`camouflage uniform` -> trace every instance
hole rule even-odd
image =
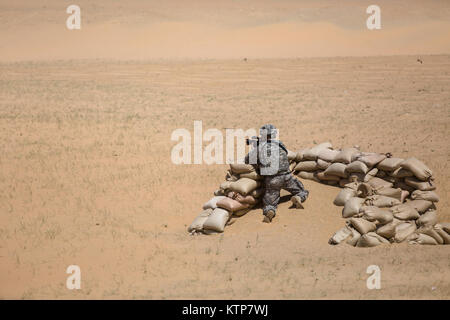
[[[259,169],[259,174],[264,176],[264,181],[265,193],[263,197],[263,213],[265,216],[270,209],[275,213],[275,212],[280,199],[280,193],[281,189],[285,189],[294,196],[299,196],[302,202],[305,201],[308,196],[309,192],[305,190],[303,184],[290,173],[289,168],[289,161],[287,155],[287,149],[281,141],[268,139],[270,140],[262,140],[257,148],[253,148],[246,157],[246,163],[251,163],[250,160],[257,158],[257,166]],[[272,162],[278,162],[278,166],[271,167]]]

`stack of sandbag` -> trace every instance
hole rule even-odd
[[[337,244],[345,240],[348,244],[359,247],[373,247],[381,244],[407,242],[413,244],[450,244],[449,224],[444,223],[438,224],[435,204],[439,201],[432,172],[425,164],[415,158],[402,159],[393,157],[389,154],[380,154],[357,152],[345,148],[345,154],[341,151],[330,164],[328,170],[334,166],[333,175],[340,177],[339,184],[343,188],[334,200],[334,205],[343,206],[342,215],[346,220],[346,226],[334,234],[328,243]],[[350,157],[348,153],[352,153],[350,162],[345,163]]]
[[[188,232],[193,233],[207,233],[223,232],[225,227],[233,216],[238,217],[245,215],[249,211],[259,202],[263,193],[261,186],[261,181],[262,177],[257,173],[253,165],[245,164],[231,164],[223,183],[221,183],[219,189],[214,192],[214,196],[203,205],[203,210],[194,220],[188,228]]]

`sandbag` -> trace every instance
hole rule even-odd
[[[443,230],[440,226],[436,225],[434,228],[439,235],[440,235],[444,242],[444,244],[450,244],[450,234],[449,234]]]
[[[337,182],[341,179],[337,176],[331,175],[324,175],[326,174],[322,171],[323,172],[316,172],[315,175],[319,180],[324,181],[335,181]]]
[[[287,156],[289,161],[294,161],[296,158],[297,157],[297,153],[292,151],[288,150]]]
[[[336,155],[333,161],[333,162],[338,163],[349,164],[352,160],[353,155],[359,153],[359,150],[355,148],[345,148]]]
[[[303,162],[299,162],[294,169],[294,171],[303,171],[312,172],[317,170],[318,168],[317,162],[315,161],[301,161]]]
[[[375,231],[376,229],[376,224],[374,223],[361,218],[350,218],[349,220],[352,226],[362,235],[372,231]]]
[[[414,177],[406,177],[404,181],[405,181],[406,184],[416,189],[423,191],[429,191],[437,189],[433,181],[432,180],[426,181],[421,181],[417,179]]]
[[[351,237],[345,242],[348,244],[353,246],[357,246],[356,245],[358,241],[361,236],[361,234],[349,224],[347,227],[352,232]]]
[[[233,212],[232,215],[236,217],[240,217],[244,215],[249,212],[252,208],[252,206],[248,206],[250,207],[244,209]]]
[[[218,190],[214,191],[214,195],[217,196],[225,196],[225,194],[224,190],[220,189],[216,189]]]
[[[364,182],[367,182],[374,177],[375,177],[378,172],[378,168],[373,168],[369,171],[368,171],[364,179]]]
[[[264,188],[259,188],[254,190],[250,193],[251,196],[256,199],[261,197],[261,195],[262,197],[265,191]]]
[[[217,207],[222,208],[230,212],[235,212],[240,210],[245,209],[249,207],[249,204],[243,203],[228,197],[225,197],[225,198],[218,201],[217,203]]]
[[[421,233],[420,232],[417,236],[410,240],[409,243],[412,244],[431,245],[436,245],[438,244],[435,239],[425,234]]]
[[[342,187],[349,188],[354,190],[357,191],[360,184],[361,183],[355,182],[350,182],[345,180],[347,179],[340,179],[339,184]],[[345,183],[343,182],[348,182],[342,185],[341,184],[341,183]]]
[[[240,174],[240,178],[247,178],[255,180],[261,180],[262,178],[263,177],[258,174],[258,173],[254,171],[254,172]]]
[[[346,226],[336,232],[329,240],[328,243],[332,245],[336,245],[347,239],[352,236],[352,231]]]
[[[426,191],[416,190],[411,194],[411,198],[414,200],[425,200],[433,202],[439,202],[439,196],[433,191]]]
[[[260,182],[252,179],[246,178],[240,178],[239,180],[231,183],[230,186],[230,190],[237,192],[243,195],[246,195],[260,186]]]
[[[395,231],[394,241],[398,243],[403,242],[409,236],[415,232],[417,228],[415,224],[411,222],[403,222],[396,226]]]
[[[358,214],[361,207],[364,202],[363,198],[356,197],[352,197],[345,202],[343,210],[342,209],[342,214],[343,218],[348,218]]]
[[[431,237],[439,244],[444,244],[444,240],[443,239],[435,229],[431,226],[424,226],[426,227],[421,227],[415,232],[425,234]]]
[[[450,223],[441,222],[440,224],[439,224],[441,228],[445,231],[450,234]]]
[[[415,220],[419,218],[420,216],[418,212],[412,207],[406,204],[401,204],[390,208],[390,209],[393,214],[395,218],[402,220]]]
[[[328,168],[331,164],[332,163],[323,160],[319,158],[317,160],[317,165],[318,169],[324,170]]]
[[[389,172],[395,171],[396,169],[400,167],[400,164],[405,160],[400,158],[396,158],[390,157],[392,158],[387,158],[380,162],[377,166],[378,169],[381,170]]]
[[[326,162],[333,162],[337,154],[339,154],[340,151],[334,150],[327,148],[326,149],[322,149],[318,154],[318,161],[319,159]]]
[[[389,188],[393,186],[393,183],[387,181],[383,179],[377,177],[373,177],[375,178],[370,179],[367,183],[371,186],[374,191],[376,191],[380,190],[384,188]]]
[[[362,206],[360,209],[360,213],[362,213],[362,218],[372,222],[378,221],[379,224],[386,224],[392,221],[393,221],[393,215],[391,211],[373,206]]]
[[[256,203],[256,201],[255,199],[251,194],[244,196],[236,192],[235,192],[232,191],[227,194],[227,197],[237,201],[243,204],[245,204],[252,205]],[[218,206],[220,207],[219,203]]]
[[[395,236],[395,232],[396,226],[403,222],[394,218],[393,221],[387,224],[380,226],[376,231],[377,234],[387,239],[390,239],[394,237]]]
[[[357,192],[357,196],[361,197],[362,198],[366,198],[366,197],[374,195],[374,191],[372,187],[367,183],[362,183],[358,185]]]
[[[345,178],[349,175],[346,172],[346,165],[342,163],[333,163],[324,171],[324,175],[329,176],[335,176],[343,178]]]
[[[228,170],[226,175],[225,178],[226,181],[237,181],[239,179],[239,175],[237,174],[232,173],[231,170]]]
[[[294,172],[295,166],[298,164],[294,161],[292,161],[289,166],[289,170],[290,172]]]
[[[363,234],[359,239],[356,245],[356,247],[373,247],[377,246],[381,244],[381,241],[377,238],[371,235],[367,234]]]
[[[348,199],[349,200],[351,198],[356,196],[356,191],[350,188],[343,188],[338,194],[334,200],[333,203],[337,206],[344,206]]]
[[[366,175],[362,173],[349,173],[348,179],[351,181],[356,182],[364,182],[365,178]]]
[[[400,204],[400,201],[396,199],[389,197],[381,195],[376,194],[371,196],[370,196],[365,199],[365,205],[380,207],[380,208],[391,207]]]
[[[209,209],[213,209],[217,208],[217,202],[221,200],[222,199],[226,198],[226,196],[215,196],[212,198],[203,205],[202,209],[204,210]]]
[[[394,183],[394,187],[397,188],[399,188],[403,190],[408,191],[410,194],[416,190],[416,189],[408,185],[402,180],[398,180]]]
[[[433,206],[433,204],[431,201],[423,200],[414,200],[407,202],[407,204],[415,209],[420,213],[423,213]]]
[[[319,152],[325,149],[330,149],[332,148],[332,144],[328,142],[325,142],[313,147],[313,148],[310,149],[305,151],[303,154],[303,159],[310,160],[317,160]]]
[[[391,176],[398,179],[399,178],[411,177],[415,175],[410,171],[406,169],[400,167],[389,174],[391,175]]]
[[[296,175],[301,178],[311,180],[318,182],[320,182],[320,181],[316,176],[314,172],[299,171]]]
[[[361,173],[365,175],[368,171],[368,169],[367,165],[360,161],[354,161],[347,165],[346,170],[349,173]]]
[[[235,163],[237,164],[230,164],[230,169],[232,173],[237,174],[247,173],[255,171],[255,167],[253,165],[249,164],[239,163]]]
[[[405,190],[403,190],[399,188],[384,188],[377,191],[376,194],[386,196],[393,198],[394,198],[400,201],[400,203],[403,203],[408,195],[409,195],[409,192]]]
[[[204,223],[203,225],[203,229],[218,232],[223,232],[226,224],[227,223],[229,218],[230,218],[230,214],[227,210],[220,208],[216,208],[207,219]]]
[[[205,221],[206,221],[213,211],[213,209],[209,208],[200,213],[194,220],[188,228],[187,231],[190,233],[195,232],[199,232],[203,230],[203,226]]]
[[[403,161],[400,165],[400,167],[405,169],[411,171],[418,180],[424,181],[428,180],[432,175],[432,173],[431,169],[426,166],[423,162],[414,157],[410,157]]]
[[[434,226],[437,222],[438,221],[437,217],[437,213],[435,210],[432,210],[428,211],[422,215],[417,219],[417,225],[420,226]]]
[[[374,232],[370,232],[365,235],[368,235],[376,238],[383,244],[390,244],[390,242],[385,238],[381,236]]]
[[[302,149],[298,151],[297,150],[296,155],[295,162],[299,162],[305,160],[304,157],[304,153],[309,149]]]
[[[387,157],[383,154],[373,153],[362,153],[358,155],[353,159],[363,162],[367,167],[373,167],[375,166],[386,158]]]
[[[231,183],[235,182],[233,181],[226,181],[220,184],[220,189],[226,191],[230,189]]]

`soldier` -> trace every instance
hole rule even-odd
[[[276,139],[277,134],[277,130],[272,124],[267,124],[260,128],[260,137],[253,141],[254,145],[245,159],[245,163],[256,164],[259,170],[259,174],[264,176],[264,181],[265,193],[263,199],[263,210],[264,218],[263,222],[270,223],[276,214],[276,209],[280,199],[280,190],[284,189],[292,194],[291,201],[296,208],[302,208],[301,204],[307,199],[309,192],[305,190],[303,184],[290,173],[289,168],[289,161],[287,155],[288,151],[282,142]]]

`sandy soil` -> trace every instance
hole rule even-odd
[[[329,140],[337,147],[360,145],[362,150],[388,152],[400,157],[416,156],[433,168],[441,200],[438,205],[439,219],[449,221],[449,192],[450,56],[421,56],[423,64],[416,62],[417,56],[254,60],[218,60],[182,62],[137,62],[79,61],[0,63],[0,297],[33,299],[126,298],[200,299],[259,298],[291,299],[306,298],[404,299],[417,298],[450,299],[450,246],[419,246],[397,245],[366,249],[327,245],[327,239],[345,222],[332,202],[339,189],[307,181],[303,182],[312,193],[303,210],[290,209],[287,201],[280,205],[277,218],[269,225],[261,223],[261,210],[255,210],[240,218],[221,235],[191,237],[185,230],[224,177],[227,165],[173,165],[170,160],[172,130],[179,128],[193,129],[193,120],[203,120],[203,128],[256,128],[269,121],[280,129],[281,138],[289,148],[298,149]],[[72,291],[65,289],[66,269],[69,264],[80,265],[82,273],[82,289]],[[366,268],[372,264],[380,266],[382,273],[382,290],[368,290]]]

